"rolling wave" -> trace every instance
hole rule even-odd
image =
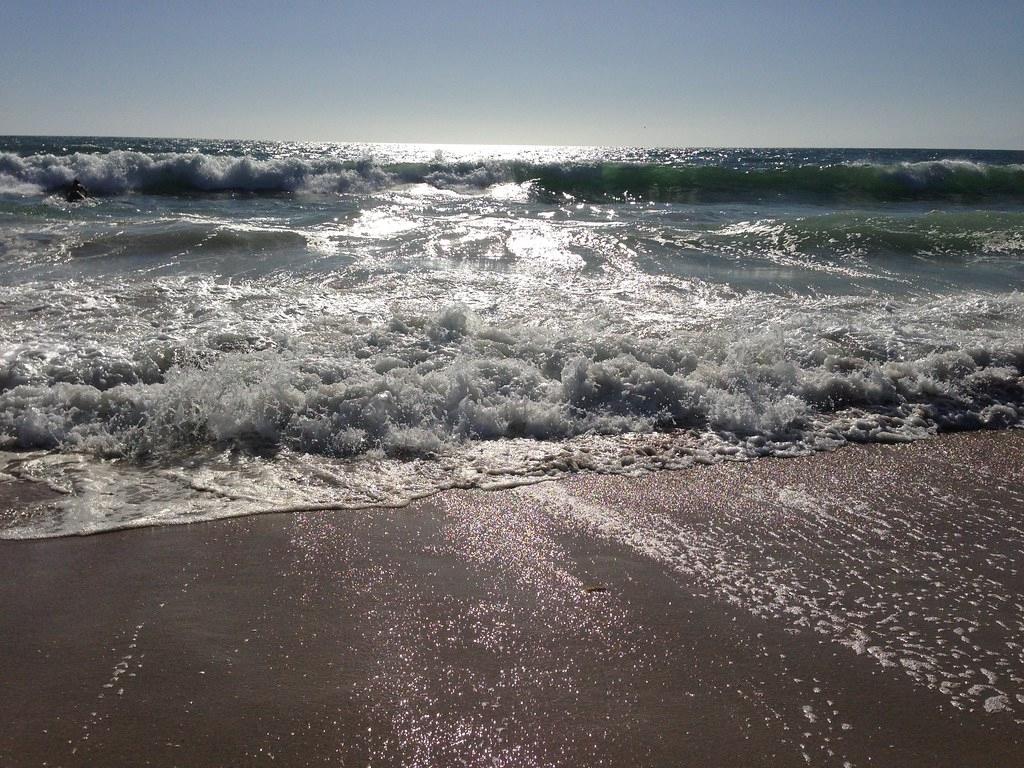
[[[637,199],[662,202],[797,201],[810,202],[863,201],[867,202],[1024,200],[1024,164],[999,165],[952,159],[884,164],[801,165],[777,168],[742,168],[711,165],[681,166],[657,163],[534,163],[518,161],[456,162],[412,162],[379,164],[371,159],[349,160],[290,157],[264,159],[242,156],[178,153],[151,154],[120,150],[103,153],[43,154],[25,156],[0,152],[0,193],[25,196],[59,192],[76,177],[98,196],[133,193],[184,195],[233,192],[329,194],[372,191],[410,184],[425,184],[444,189],[476,191],[507,182],[528,184],[540,199],[572,198],[593,201]]]
[[[566,194],[585,199],[624,197],[667,202],[715,202],[777,200],[815,202],[856,201],[878,202],[927,200],[970,201],[989,199],[1024,199],[1024,165],[993,165],[953,160],[885,165],[865,164],[790,167],[771,169],[744,169],[714,166],[677,167],[645,164],[604,164],[569,166],[541,166],[529,171],[540,188],[551,194]]]

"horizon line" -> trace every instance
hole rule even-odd
[[[289,139],[250,137],[230,137],[119,134],[6,133],[2,133],[0,138],[110,139],[177,140],[239,142],[265,142],[344,145],[361,144],[424,146],[492,147],[599,148],[666,149],[702,150],[707,149],[763,150],[774,149],[783,150],[806,149],[880,150],[982,151],[1001,152],[1024,152],[1024,146],[1016,148],[985,146],[961,147],[943,146],[804,144],[755,145],[727,144],[634,144],[628,143],[614,144],[511,142],[475,142],[388,140],[355,140]]]

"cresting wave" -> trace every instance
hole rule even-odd
[[[956,159],[888,164],[861,163],[744,169],[710,165],[683,166],[658,163],[531,163],[518,161],[377,163],[370,158],[358,161],[293,157],[266,159],[197,153],[152,154],[118,150],[104,153],[44,154],[24,156],[0,152],[0,193],[35,196],[60,190],[77,177],[97,195],[119,195],[134,192],[153,194],[196,194],[229,192],[330,194],[374,191],[409,184],[428,184],[442,189],[479,190],[504,182],[528,184],[541,199],[568,197],[592,201],[637,199],[663,202],[796,201],[812,202],[859,201],[867,202],[1024,200],[1024,164],[995,165]]]
[[[1024,199],[1024,165],[995,166],[955,160],[887,165],[861,164],[789,167],[774,169],[740,169],[716,166],[683,167],[635,164],[613,164],[537,167],[535,178],[540,188],[551,194],[565,193],[584,199],[599,199],[603,197],[628,197],[665,202],[714,202],[774,200],[815,202],[858,201],[872,202],[929,200],[944,201],[972,201],[988,199]]]

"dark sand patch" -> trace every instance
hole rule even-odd
[[[722,465],[632,479],[584,476],[511,492],[451,492],[403,509],[280,515],[44,541],[0,542],[0,764],[82,766],[386,765],[917,766],[1014,765],[1024,748],[1024,703],[1015,702],[1022,666],[1020,637],[1024,522],[1024,432],[962,435],[906,446],[873,446],[802,458]],[[987,713],[990,690],[968,694],[973,679],[1005,693],[1007,707]],[[844,642],[859,630],[867,636],[862,647]],[[960,687],[942,690],[929,673]]]

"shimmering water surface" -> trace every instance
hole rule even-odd
[[[1024,422],[1024,153],[914,150],[652,150],[633,148],[456,147],[179,140],[5,137],[0,146],[0,471],[62,490],[61,502],[37,505],[4,524],[2,537],[38,537],[300,508],[397,504],[441,488],[510,485],[581,469],[626,473],[734,458],[797,454],[865,441],[903,442],[950,429],[1005,428]],[[67,203],[61,190],[76,177],[92,192],[85,202]]]

